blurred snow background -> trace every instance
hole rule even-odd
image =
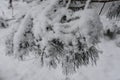
[[[65,76],[62,73],[60,68],[57,68],[56,70],[44,67],[45,68],[41,68],[38,60],[36,59],[35,59],[24,61],[20,61],[12,57],[6,56],[5,54],[4,40],[4,36],[10,33],[8,32],[11,31],[11,27],[9,30],[9,28],[7,29],[0,29],[0,80],[64,80]],[[99,44],[99,48],[103,51],[102,55],[101,53],[98,62],[97,60],[97,65],[95,66],[90,65],[81,67],[79,71],[77,73],[70,76],[71,80],[120,80],[120,48],[115,45],[115,41],[113,40],[105,41],[107,40],[101,40],[103,41]],[[20,2],[18,3],[14,3],[15,9],[14,14],[16,17],[17,18],[21,17],[21,15],[27,14],[27,11],[35,4],[29,4],[29,5],[25,3]],[[0,16],[6,16],[7,20],[8,18],[11,19],[12,17],[12,13],[10,9],[8,9],[8,3],[4,0],[0,0]],[[106,9],[108,9],[108,7],[105,7],[107,8],[102,12],[105,12]],[[10,24],[13,25],[18,25],[19,23],[17,24]]]

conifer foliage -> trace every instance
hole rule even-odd
[[[51,2],[47,0],[40,3],[48,6],[46,6],[42,7],[38,5],[37,7],[33,7],[26,15],[19,26],[19,28],[14,31],[8,40],[6,40],[7,49],[8,53],[13,54],[22,60],[26,59],[26,56],[28,56],[30,52],[33,55],[37,55],[40,59],[42,65],[47,65],[52,67],[56,69],[60,64],[63,69],[63,73],[67,75],[72,73],[76,71],[81,67],[79,66],[85,65],[85,66],[89,64],[96,64],[96,62],[99,57],[99,55],[100,51],[96,47],[100,40],[102,33],[103,26],[100,20],[99,16],[94,9],[87,9],[75,12],[67,8],[59,2],[61,0],[51,0]],[[36,10],[33,13],[32,10]],[[66,5],[68,6],[67,2]]]

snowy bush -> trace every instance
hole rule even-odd
[[[8,39],[7,44],[9,45],[7,49],[11,49],[7,51],[15,54],[17,57],[22,59],[23,61],[25,58],[25,56],[32,52],[34,54],[32,55],[37,54],[40,58],[42,65],[47,65],[52,67],[55,68],[60,64],[63,69],[63,73],[67,75],[76,71],[80,66],[85,65],[92,64],[96,64],[96,60],[98,59],[100,51],[98,50],[96,46],[99,42],[102,35],[103,26],[100,20],[99,16],[94,9],[86,9],[82,11],[74,12],[70,10],[66,7],[60,5],[58,0],[50,0],[52,1],[48,6],[47,4],[44,8],[40,8],[41,10],[37,12],[32,12],[33,9],[37,9],[38,10],[40,6],[35,7],[27,13],[16,32]]]
[[[117,25],[110,25],[112,26],[108,25],[110,27],[107,27],[104,31],[104,35],[108,37],[110,39],[115,39],[117,35],[118,31],[117,29],[118,29]]]
[[[109,40],[113,40],[116,46],[119,47],[120,47],[120,38],[119,40],[120,35],[120,31],[119,20],[113,19],[108,19],[107,17],[103,16],[102,15],[101,20],[102,22],[104,27],[103,30],[104,39],[108,41]]]

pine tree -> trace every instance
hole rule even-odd
[[[26,59],[25,56],[28,56],[30,52],[31,52],[39,57],[42,65],[47,65],[54,68],[57,68],[57,66],[61,65],[64,74],[67,75],[71,74],[75,72],[82,66],[86,66],[89,64],[96,64],[97,59],[98,61],[100,51],[98,50],[97,45],[100,41],[100,39],[103,34],[103,26],[101,22],[99,14],[97,14],[95,10],[90,8],[88,9],[90,3],[94,2],[93,0],[89,1],[88,2],[86,8],[85,6],[85,10],[81,10],[75,11],[69,8],[69,6],[72,1],[70,0],[70,3],[69,1],[64,3],[63,0],[51,0],[53,2],[50,2],[50,0],[45,0],[46,1],[41,1],[41,5],[45,5],[44,6],[36,5],[38,6],[32,8],[25,16],[21,22],[21,23],[18,29],[11,33],[10,39],[6,40],[7,49],[7,53],[12,53],[16,56],[22,60]],[[117,6],[117,10],[113,9],[118,14],[119,11]],[[103,2],[100,0],[94,0],[97,2]],[[34,10],[36,11],[34,13],[33,9]],[[115,17],[120,16],[118,15]],[[109,15],[110,16],[113,14]]]

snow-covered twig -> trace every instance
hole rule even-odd
[[[87,0],[86,3],[85,8],[83,9],[87,9],[91,1],[92,0]]]
[[[69,0],[66,6],[66,9],[68,9],[71,2],[71,0]]]

